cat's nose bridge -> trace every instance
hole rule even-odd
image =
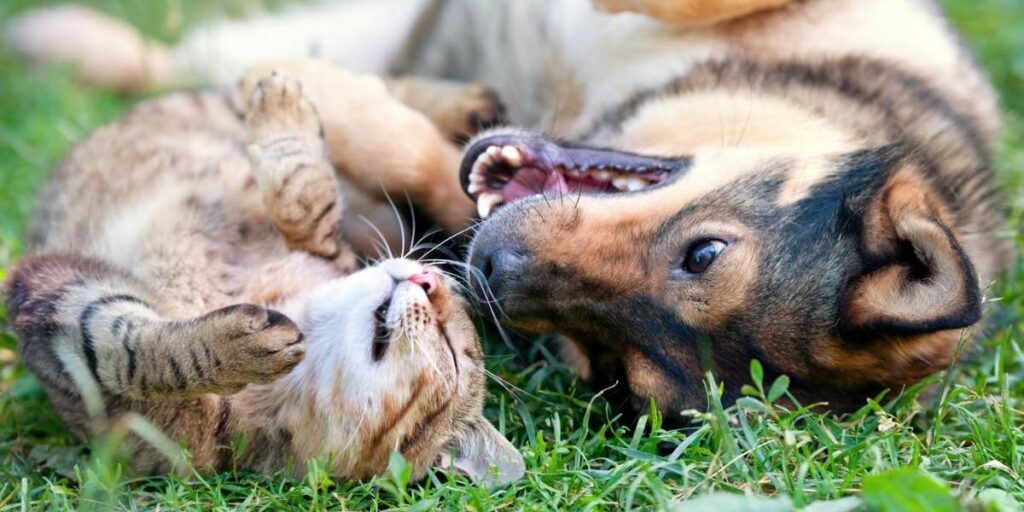
[[[411,260],[405,259],[391,259],[379,263],[378,266],[392,277],[397,283],[408,279],[411,275],[419,273],[425,270],[423,266]]]
[[[408,281],[422,288],[428,297],[434,296],[440,288],[440,277],[438,271],[430,267],[425,267],[411,260],[399,259],[393,259],[381,263],[380,267],[388,273],[397,285],[403,282]]]

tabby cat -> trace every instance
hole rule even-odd
[[[390,259],[354,272],[354,254],[338,235],[343,208],[334,171],[326,156],[320,120],[298,81],[276,72],[259,81],[245,109],[238,93],[184,92],[142,103],[123,119],[99,130],[74,150],[44,186],[29,240],[30,252],[8,281],[7,300],[25,364],[38,378],[62,419],[75,431],[86,436],[107,419],[139,414],[188,449],[195,467],[214,471],[228,464],[266,473],[293,465],[301,471],[309,459],[323,457],[337,476],[359,478],[381,473],[396,449],[423,475],[433,464],[442,464],[487,482],[505,482],[523,475],[522,457],[481,414],[484,391],[483,359],[477,334],[450,280],[435,269],[406,259]],[[171,461],[139,437],[127,441],[135,472],[156,473],[174,470]],[[97,396],[103,407],[89,406]]]

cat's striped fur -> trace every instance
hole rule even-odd
[[[478,337],[460,302],[436,271],[407,260],[388,260],[354,273],[353,255],[338,233],[343,205],[325,149],[319,117],[295,80],[276,73],[259,81],[246,114],[234,94],[185,92],[143,103],[122,120],[99,130],[72,152],[43,188],[31,236],[30,252],[8,281],[7,301],[25,363],[38,377],[60,415],[73,430],[85,434],[128,412],[139,414],[189,450],[194,466],[209,470],[232,464],[266,473],[322,456],[340,477],[364,477],[382,472],[393,449],[414,463],[418,475],[446,456],[461,470],[494,482],[489,466],[498,465],[500,481],[521,475],[521,456],[480,414],[485,385]],[[171,471],[171,461],[140,438],[128,438],[134,470],[144,473]],[[250,439],[239,454],[229,451],[233,437]],[[88,407],[94,397],[104,405],[100,411]]]

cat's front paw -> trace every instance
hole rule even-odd
[[[342,248],[338,233],[342,209],[334,171],[327,159],[319,118],[313,105],[303,96],[301,83],[283,73],[274,71],[257,82],[253,90],[248,117],[249,128],[254,142],[248,146],[253,175],[262,191],[264,202],[274,222],[291,249],[305,251],[329,259],[338,257]]]
[[[250,304],[240,304],[216,310],[202,317],[208,331],[209,348],[215,352],[220,363],[218,375],[222,386],[236,390],[248,384],[260,384],[272,382],[291,371],[305,356],[306,349],[302,334],[291,320],[279,312]]]
[[[258,80],[252,90],[247,118],[248,123],[256,141],[271,139],[284,136],[306,136],[319,139],[322,134],[320,120],[314,107],[303,94],[301,82],[279,71],[274,71]]]

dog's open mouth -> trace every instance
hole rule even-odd
[[[556,142],[541,135],[494,135],[477,140],[465,151],[460,170],[460,177],[463,188],[476,202],[480,218],[486,218],[498,207],[525,197],[541,194],[554,197],[596,193],[614,193],[635,192],[658,184],[687,165],[687,160],[651,157],[607,149],[587,147]]]

